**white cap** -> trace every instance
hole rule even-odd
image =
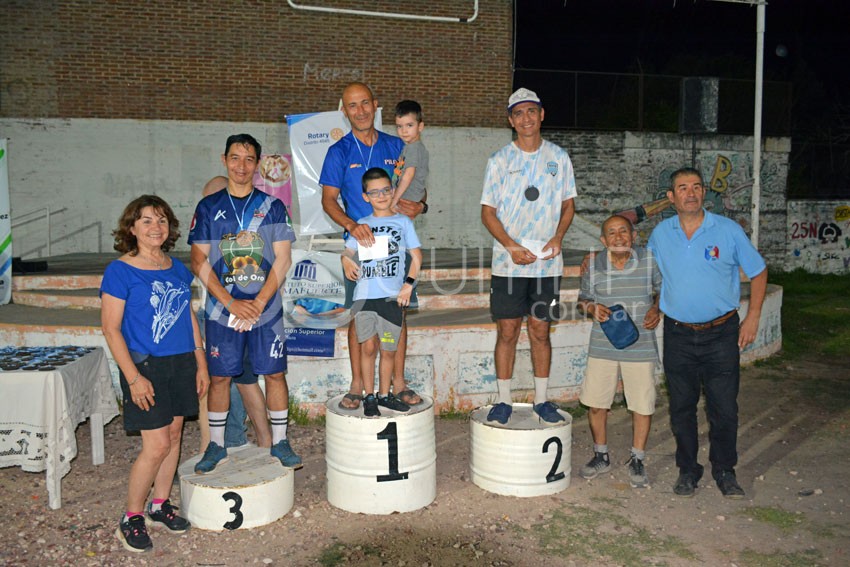
[[[536,93],[526,88],[520,88],[509,97],[508,106],[508,112],[515,106],[524,102],[531,102],[542,106],[540,99]]]

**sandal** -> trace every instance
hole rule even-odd
[[[360,407],[360,403],[363,398],[362,395],[348,392],[344,395],[342,400],[340,401],[338,405],[340,409],[349,410],[355,410]],[[351,405],[344,405],[347,400]]]
[[[411,389],[407,389],[402,391],[395,395],[396,398],[405,404],[409,406],[415,406],[420,404],[423,400],[416,392]]]

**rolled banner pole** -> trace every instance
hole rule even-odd
[[[0,139],[0,306],[11,302],[12,280],[12,241],[10,211],[9,184],[8,179],[8,166],[7,139]]]

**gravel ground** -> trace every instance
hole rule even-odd
[[[652,485],[646,489],[630,489],[624,465],[630,443],[630,421],[624,408],[611,412],[609,441],[615,466],[612,472],[589,482],[576,475],[591,453],[591,442],[585,418],[577,419],[573,427],[571,487],[556,495],[532,498],[502,497],[483,491],[469,481],[469,423],[462,419],[437,419],[437,497],[431,505],[414,512],[384,516],[355,515],[332,507],[326,499],[323,427],[291,425],[291,442],[305,460],[305,467],[296,473],[294,507],[283,519],[261,528],[223,532],[194,529],[180,536],[152,529],[153,552],[130,555],[113,535],[124,506],[127,474],[141,439],[124,433],[119,417],[106,427],[106,463],[96,467],[91,465],[89,425],[84,423],[77,430],[79,453],[63,483],[63,508],[49,510],[44,474],[26,473],[15,467],[0,470],[4,524],[0,534],[0,563],[7,565],[342,565],[442,566],[449,565],[523,566],[528,565],[850,565],[850,481],[845,468],[850,459],[848,394],[842,382],[850,373],[847,361],[813,361],[803,364],[745,369],[742,387],[738,477],[748,497],[738,501],[723,499],[714,485],[704,478],[694,498],[682,500],[671,492],[676,473],[673,461],[674,445],[662,396],[649,446],[647,465]],[[186,424],[183,459],[191,457],[200,445],[197,421]],[[179,505],[179,489],[175,486],[172,500]],[[702,415],[701,433],[705,447],[705,427]]]

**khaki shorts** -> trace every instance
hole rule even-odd
[[[641,415],[652,415],[655,409],[656,393],[654,372],[655,368],[655,362],[624,362],[588,357],[586,372],[581,388],[580,399],[581,403],[589,407],[609,409],[613,401],[617,386],[619,374],[623,377],[624,392],[629,410]]]

